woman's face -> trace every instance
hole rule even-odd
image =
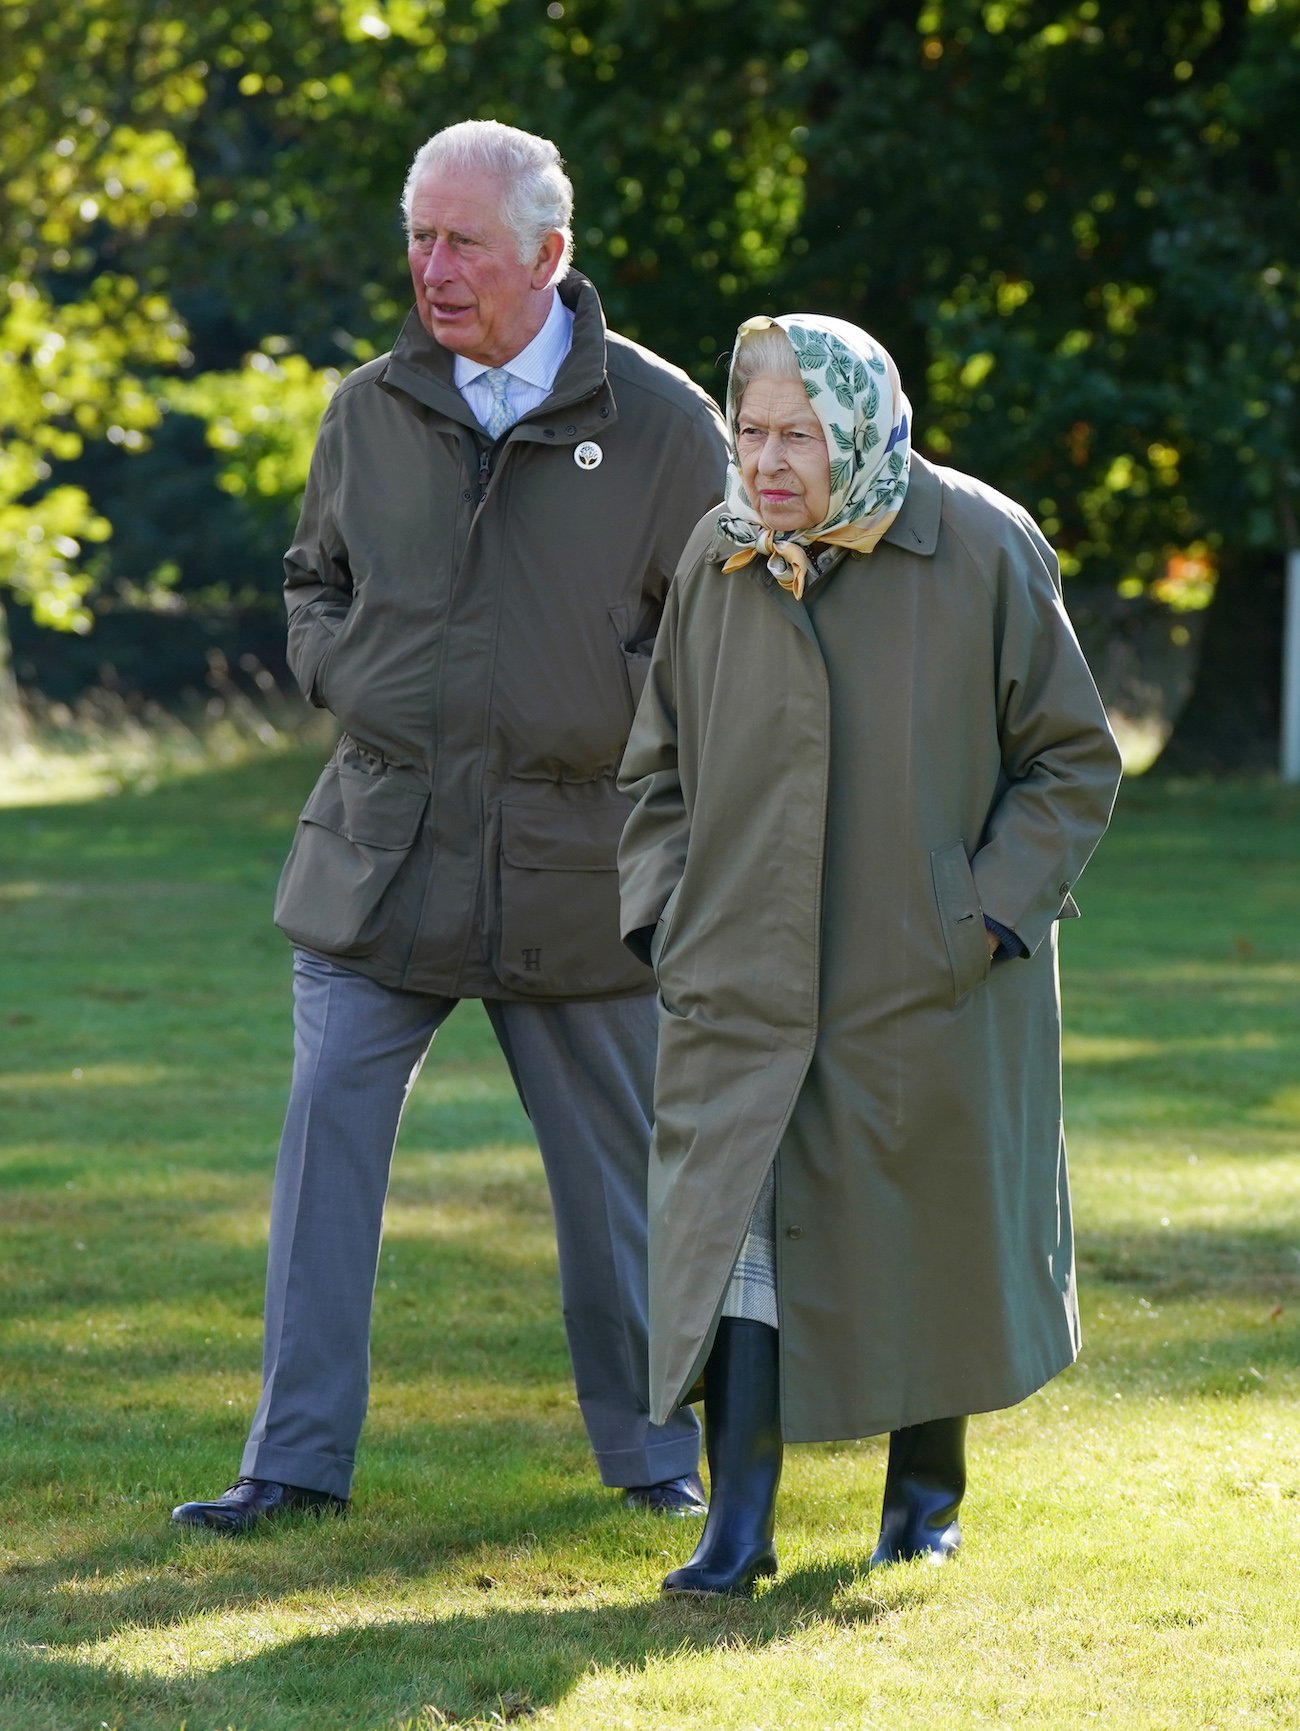
[[[830,502],[830,464],[824,433],[800,380],[796,378],[759,376],[748,383],[737,416],[737,453],[745,488],[764,525],[787,533],[809,528],[825,520]]]

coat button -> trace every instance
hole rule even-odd
[[[786,1233],[787,1238],[794,1240],[801,1238],[803,1234],[803,1228],[799,1226],[795,1225],[787,1228]]]
[[[1059,887],[1059,893],[1062,895],[1066,895],[1070,890],[1070,886],[1069,882],[1062,882]]]

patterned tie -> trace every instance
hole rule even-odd
[[[506,390],[509,373],[505,368],[490,368],[483,375],[489,386],[492,399],[487,419],[484,424],[488,436],[495,442],[518,418],[507,400]]]

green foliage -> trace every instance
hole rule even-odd
[[[270,507],[301,496],[321,415],[340,376],[337,369],[313,369],[301,354],[287,353],[284,339],[270,339],[234,372],[208,372],[191,381],[173,381],[167,388],[167,402],[205,422],[207,442],[222,455],[218,484],[229,493]]]
[[[1225,8],[1184,0],[1158,7],[938,0],[918,5],[838,8],[830,28],[809,18],[809,68],[802,103],[809,117],[806,232],[819,240],[789,283],[797,297],[866,321],[894,348],[919,403],[920,443],[1001,485],[1042,517],[1069,570],[1158,582],[1170,553],[1198,541],[1232,559],[1234,547],[1294,539],[1300,387],[1300,242],[1291,215],[1300,192],[1286,115],[1300,100],[1300,8],[1291,0]]]
[[[143,294],[132,279],[100,274],[76,300],[54,305],[32,283],[13,278],[0,318],[0,584],[9,586],[42,623],[58,628],[87,630],[91,619],[83,600],[91,580],[82,563],[83,543],[105,541],[111,528],[82,487],[55,481],[56,468],[80,458],[86,441],[101,438],[127,449],[142,448],[161,411],[137,369],[174,361],[182,355],[180,326],[162,296]]]
[[[234,580],[276,590],[272,545],[288,536],[312,415],[334,373],[386,349],[408,300],[396,200],[413,147],[448,118],[487,114],[554,135],[576,180],[578,262],[597,279],[614,324],[677,360],[715,391],[739,319],[803,306],[864,322],[898,355],[923,449],[984,474],[1039,513],[1070,569],[1163,594],[1171,555],[1195,547],[1206,570],[1248,548],[1296,540],[1300,301],[1293,116],[1300,101],[1300,0],[1105,5],[1098,0],[855,0],[829,10],[801,0],[636,3],[626,0],[256,0],[186,8],[177,0],[0,0],[6,50],[0,69],[0,240],[13,263],[0,343],[0,428],[9,454],[0,475],[0,581],[52,621],[85,627],[91,575],[140,588],[153,573],[134,566],[150,539],[150,498],[195,470],[189,439],[159,420],[202,419],[212,455],[196,511],[208,526],[173,559],[181,592],[213,596]],[[119,455],[155,443],[149,489],[126,481]],[[110,546],[86,553],[113,522],[127,569]]]
[[[155,371],[186,359],[185,332],[165,293],[112,266],[160,218],[193,212],[194,182],[182,148],[167,125],[139,124],[134,92],[118,86],[109,39],[130,23],[130,9],[95,0],[74,6],[44,7],[3,0],[4,53],[0,65],[0,242],[7,268],[0,323],[0,589],[9,588],[47,625],[84,632],[92,622],[84,600],[91,583],[83,544],[105,541],[111,526],[81,486],[59,479],[59,469],[77,461],[88,440],[141,449],[160,415],[149,378]],[[168,120],[183,110],[185,97],[165,42],[168,31],[139,30],[159,68],[154,104]]]

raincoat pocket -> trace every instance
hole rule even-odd
[[[301,814],[294,843],[281,876],[275,907],[275,922],[297,945],[333,956],[364,957],[378,948],[386,930],[385,896],[415,843],[429,799],[429,788],[389,766],[370,768],[337,760],[327,765]]]
[[[932,877],[951,974],[953,1007],[989,978],[991,962],[982,910],[964,843],[960,842],[931,852]]]
[[[654,930],[651,940],[650,949],[651,964],[657,974],[667,944],[683,881],[679,879],[669,896]]]
[[[518,994],[547,998],[603,997],[653,989],[652,975],[622,945],[619,934],[619,892],[615,853],[628,812],[622,803],[551,804],[505,800],[500,807],[498,910],[493,967],[502,984]]]

